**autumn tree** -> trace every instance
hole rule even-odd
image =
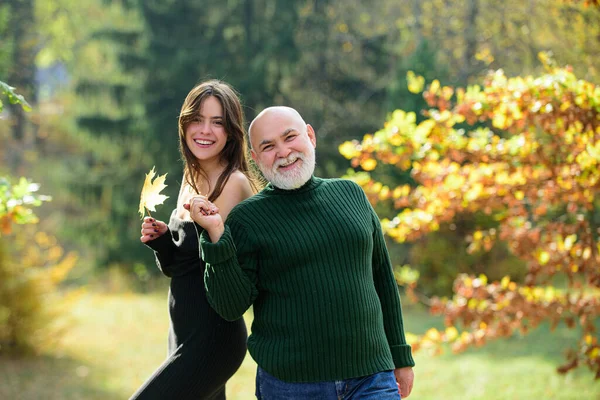
[[[35,224],[39,221],[32,208],[40,205],[45,201],[49,201],[51,197],[35,194],[40,187],[22,176],[18,181],[9,175],[1,175],[0,180],[0,266],[0,356],[6,354],[17,355],[40,350],[56,340],[64,328],[57,323],[62,311],[74,301],[76,292],[64,297],[58,288],[76,264],[77,257],[74,252],[65,253],[55,237],[44,232],[21,229],[9,238],[15,224]],[[32,110],[22,95],[18,94],[14,88],[0,80],[0,114],[4,108],[3,98],[7,98],[9,103],[25,112]]]
[[[39,186],[22,177],[16,184],[11,176],[0,176],[0,235],[11,233],[13,223],[22,224],[34,223],[37,222],[37,218],[33,212],[32,207],[41,205],[42,201],[47,201],[51,198],[47,196],[39,196],[33,193],[38,190]],[[8,103],[16,107],[20,107],[25,112],[30,111],[31,107],[22,95],[16,92],[16,89],[1,81],[0,82],[0,93]],[[0,114],[4,108],[3,99],[0,97]]]
[[[398,242],[411,242],[448,226],[463,215],[488,216],[496,224],[484,228],[475,226],[463,239],[469,251],[485,251],[502,241],[526,266],[526,276],[521,284],[508,276],[490,283],[485,274],[478,276],[460,275],[455,279],[452,299],[433,298],[430,303],[432,312],[445,317],[447,329],[441,332],[432,329],[418,339],[414,346],[438,349],[442,343],[449,343],[456,352],[519,332],[525,333],[547,320],[553,329],[560,323],[581,328],[581,337],[575,348],[568,352],[566,362],[558,370],[564,372],[585,364],[600,378],[600,351],[596,327],[600,304],[600,87],[577,77],[569,67],[559,69],[542,53],[546,71],[543,75],[508,78],[501,69],[490,73],[481,84],[462,88],[443,86],[435,79],[422,94],[430,108],[422,113],[425,118],[418,123],[416,113],[395,110],[381,130],[358,141],[344,143],[339,149],[361,172],[353,174],[373,202],[392,199],[399,213],[390,219],[382,219],[382,225],[387,235]],[[383,166],[392,166],[410,173],[416,185],[386,185],[373,179],[371,172]],[[425,79],[411,75],[409,82],[414,92],[422,92]]]
[[[35,59],[38,45],[35,32],[34,0],[24,0],[18,1],[10,0],[2,7],[6,17],[8,28],[4,34],[5,38],[12,46],[9,58],[13,61],[7,70],[7,81],[19,88],[26,98],[33,104],[37,103],[37,94],[35,88]],[[28,128],[32,128],[30,119],[26,118],[25,110],[17,104],[10,103],[7,108],[12,112],[14,122],[11,126],[14,140],[21,145],[26,141],[26,132]],[[18,159],[19,152],[15,152],[16,159],[12,160],[13,168],[19,168],[22,161]]]

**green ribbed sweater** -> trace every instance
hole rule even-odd
[[[206,263],[205,282],[209,302],[222,317],[228,320],[239,319],[252,304],[254,311],[252,332],[248,340],[248,350],[259,366],[279,379],[290,382],[312,382],[348,379],[405,366],[414,366],[411,350],[405,339],[399,294],[378,218],[360,187],[352,181],[338,179],[328,180],[313,177],[301,188],[289,191],[279,189],[269,185],[259,193],[236,206],[227,217],[224,235],[214,244],[205,231],[200,238],[203,259]]]

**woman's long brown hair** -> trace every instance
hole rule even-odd
[[[221,193],[224,186],[233,172],[239,170],[247,176],[254,190],[258,188],[257,184],[249,167],[244,124],[244,116],[238,94],[227,84],[218,80],[209,80],[198,85],[189,92],[182,106],[178,121],[179,145],[184,164],[184,179],[199,195],[199,177],[208,180],[207,175],[187,145],[185,138],[185,133],[188,125],[197,119],[204,100],[211,96],[216,98],[220,103],[223,109],[223,124],[227,137],[227,141],[220,155],[222,162],[226,163],[226,167],[219,177],[213,189],[209,183],[208,201],[214,201]]]

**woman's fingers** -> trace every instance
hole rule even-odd
[[[146,243],[152,240],[154,240],[154,238],[150,236],[142,236],[141,235],[140,240],[142,243]]]
[[[185,208],[189,210],[192,215],[210,215],[214,214],[218,212],[218,208],[211,202],[207,200],[205,196],[196,196],[192,198],[191,197],[189,205],[184,205]]]
[[[141,234],[144,235],[159,234],[160,232],[158,228],[153,227],[142,228],[141,230]]]
[[[163,234],[168,230],[168,226],[162,221],[158,221],[151,217],[145,217],[141,229],[141,236],[140,240],[144,243],[154,239]]]
[[[155,226],[161,234],[166,232],[168,229],[168,228],[167,224],[162,221],[157,221],[159,220],[155,221]]]

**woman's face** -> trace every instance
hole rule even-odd
[[[220,155],[227,141],[227,133],[224,127],[224,123],[223,108],[219,100],[215,96],[211,96],[202,101],[197,119],[188,125],[185,132],[185,140],[188,147],[199,162],[206,162],[219,161]]]

